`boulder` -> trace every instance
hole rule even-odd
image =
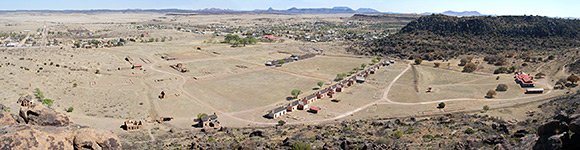
[[[0,125],[12,125],[17,124],[16,120],[7,112],[0,110]]]
[[[558,134],[563,132],[568,131],[568,125],[564,122],[559,121],[561,120],[553,120],[546,123],[545,123],[538,128],[538,133],[540,136],[547,135],[553,135]]]
[[[500,125],[496,124],[492,124],[492,127],[493,129],[499,131],[497,132],[509,133],[509,131],[508,127],[503,123],[498,124]]]
[[[115,135],[110,131],[94,129],[95,128],[82,128],[77,130],[76,129],[76,134],[75,134],[73,142],[74,144],[74,148],[77,149],[90,148],[95,150],[98,149],[120,149],[121,145],[119,140],[117,136]]]
[[[560,111],[559,113],[555,115],[552,119],[557,120],[563,121],[565,122],[569,122],[570,120],[569,121],[569,116],[566,112]]]
[[[293,139],[287,137],[284,141],[283,139],[282,146],[291,146],[295,144],[293,143],[297,142]]]
[[[353,143],[352,141],[348,140],[343,140],[340,145],[341,148],[344,149],[352,149]]]
[[[25,122],[25,123],[33,125],[50,126],[67,126],[71,124],[71,119],[67,116],[63,114],[57,112],[43,105],[33,105],[30,107],[21,107],[19,116],[22,117]]]
[[[40,126],[24,124],[17,124],[0,127],[0,149],[65,149],[63,150],[84,149],[89,148],[97,150],[104,149],[121,149],[121,146],[118,137],[109,131],[106,131],[89,128],[81,128],[73,126],[60,127],[54,126]]]
[[[256,130],[254,131],[251,133],[250,133],[249,137],[259,136],[260,137],[265,137],[266,136],[264,131],[260,130]]]
[[[523,129],[521,130],[519,130],[515,132],[513,136],[515,137],[519,137],[519,138],[523,137],[527,134],[529,133],[529,132]]]
[[[569,127],[570,131],[571,131],[575,133],[580,134],[580,118],[575,118],[575,119],[570,121]]]
[[[490,136],[489,136],[483,141],[484,143],[493,145],[503,143],[504,141],[504,137],[496,135],[492,135]]]
[[[333,144],[325,143],[322,148],[324,150],[335,150],[335,148],[331,145]]]
[[[569,134],[563,133],[555,135],[549,136],[541,136],[534,146],[533,149],[542,150],[559,150],[563,148],[564,142],[567,139],[563,139]]]

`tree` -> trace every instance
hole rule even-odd
[[[544,78],[546,75],[544,73],[540,72],[535,75],[538,79]]]
[[[464,58],[460,60],[460,62],[459,66],[463,66],[470,62],[470,60],[466,58]]]
[[[278,123],[279,126],[283,126],[286,122],[282,120],[279,120]]]
[[[337,80],[341,80],[348,75],[345,73],[341,73],[343,74],[337,74],[336,78]]]
[[[357,71],[361,69],[359,67],[355,67],[354,69],[353,67],[353,71]]]
[[[363,64],[365,63],[361,64],[361,68],[365,68],[367,65],[368,64]]]
[[[370,61],[374,64],[378,62],[377,58],[374,58]]]
[[[379,56],[374,59],[377,59],[378,61],[382,60],[382,57]]]
[[[477,65],[473,63],[469,63],[465,65],[463,69],[463,72],[472,72],[476,70],[477,70]]]
[[[488,105],[484,105],[483,108],[483,110],[487,112],[490,108]]]
[[[443,102],[442,102],[440,103],[439,103],[437,108],[442,109],[447,105]]]
[[[322,88],[322,87],[324,84],[325,83],[321,81],[316,84],[321,88]]]
[[[516,71],[517,69],[517,67],[515,66],[513,66],[509,68],[508,73],[512,73]]]
[[[295,90],[297,89],[291,91],[291,96],[292,94],[295,98],[299,97],[297,96],[303,93],[302,92],[301,90]]]
[[[576,84],[576,82],[580,81],[580,77],[577,76],[573,74],[567,77],[567,81],[573,82],[572,83],[572,84]]]
[[[208,114],[204,113],[200,113],[197,115],[197,119],[199,119]]]
[[[227,34],[225,37],[224,42],[229,43],[236,41],[239,41],[240,39],[241,38],[237,35]]]
[[[495,91],[507,91],[508,87],[506,84],[498,84],[498,86],[497,86]]]
[[[415,64],[418,65],[422,63],[422,59],[418,58],[415,59]]]
[[[66,111],[69,112],[71,112],[75,109],[73,107],[69,107]]]
[[[99,74],[100,72],[100,70],[98,68],[95,72],[95,74]]]
[[[436,62],[434,64],[435,69],[436,68],[438,68],[441,64],[442,63]]]
[[[307,143],[301,142],[297,141],[299,142],[295,142],[292,146],[292,150],[311,150],[311,145]]]
[[[504,73],[508,72],[508,69],[505,67],[500,67],[494,71],[494,74]]]
[[[278,60],[278,64],[284,64],[286,62],[283,60]]]
[[[489,90],[486,95],[486,98],[494,98],[496,94],[497,94],[495,90]]]

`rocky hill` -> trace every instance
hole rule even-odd
[[[246,149],[288,149],[309,147],[313,149],[448,149],[580,149],[580,144],[572,141],[580,141],[580,135],[574,133],[580,133],[580,94],[557,98],[537,106],[542,111],[529,113],[526,120],[504,120],[496,117],[492,117],[480,112],[460,114],[451,114],[432,116],[375,119],[371,120],[349,120],[336,123],[313,125],[286,125],[273,127],[253,128],[226,128],[202,130],[186,130],[182,131],[154,129],[156,139],[161,139],[154,142],[150,142],[139,138],[145,136],[136,133],[119,135],[123,139],[135,139],[122,144],[125,149]]]
[[[463,54],[474,53],[481,53],[494,54],[511,52],[534,51],[555,51],[568,48],[580,47],[580,20],[558,19],[539,16],[487,16],[465,17],[457,17],[441,15],[430,15],[423,16],[409,23],[398,33],[388,37],[371,41],[362,42],[354,44],[349,50],[355,53],[362,54],[382,55],[393,54],[403,57],[410,55],[434,55],[436,59],[443,59]]]
[[[347,20],[354,21],[364,21],[373,22],[390,23],[405,25],[410,22],[415,20],[420,17],[421,17],[421,15],[411,14],[355,14]]]
[[[0,110],[0,149],[87,149],[121,149],[119,138],[112,132],[74,124],[68,116],[57,112],[43,105],[33,105],[30,107],[22,107],[19,112],[19,115],[12,115],[5,111]]]

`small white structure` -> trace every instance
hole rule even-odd
[[[524,93],[529,94],[539,94],[543,93],[544,89],[542,88],[534,88],[532,89],[526,89],[526,92]]]
[[[279,117],[287,113],[287,109],[284,107],[280,107],[276,108],[270,111],[268,115],[267,116],[271,118],[275,118],[274,119]]]

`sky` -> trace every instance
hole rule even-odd
[[[192,9],[217,8],[237,10],[243,10],[266,9],[270,7],[274,9],[288,9],[293,7],[302,8],[330,8],[336,6],[346,6],[354,9],[363,8],[372,8],[384,12],[407,13],[416,13],[431,12],[440,13],[448,10],[457,11],[477,11],[483,14],[498,15],[535,15],[555,17],[580,17],[580,1],[576,0],[395,0],[397,1],[389,0],[3,0],[0,4],[0,10],[77,10],[100,9],[167,9],[171,8],[182,9]]]

